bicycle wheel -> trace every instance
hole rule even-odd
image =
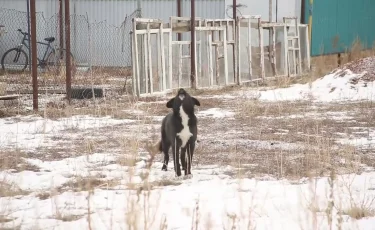
[[[65,49],[59,50],[61,49],[56,49],[55,51],[50,53],[47,58],[46,61],[47,61],[47,65],[46,66],[48,71],[52,71],[50,72],[58,75],[61,74],[65,75],[66,69],[66,51]],[[74,58],[72,54],[70,52],[71,68],[71,77],[75,76],[76,70],[76,63]]]
[[[24,71],[26,68],[28,64],[28,57],[26,53],[26,52],[21,49],[17,48],[12,48],[5,52],[1,60],[2,69],[5,71]]]

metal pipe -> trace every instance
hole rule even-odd
[[[278,22],[278,0],[276,0],[276,4],[275,15],[276,13],[275,18],[276,20],[274,21]],[[302,2],[304,2],[303,0]]]
[[[191,87],[194,89],[196,89],[195,69],[196,69],[195,61],[196,57],[195,52],[195,0],[191,0],[191,18],[190,22],[191,36],[191,44],[190,48],[191,58],[191,79],[190,77],[191,83]]]
[[[141,12],[142,10],[141,6],[142,7],[141,1],[143,0],[137,0],[137,10],[139,14],[139,17],[143,17],[142,16]]]
[[[34,110],[38,110],[38,93],[37,64],[37,53],[36,32],[36,7],[35,0],[30,0],[31,23],[31,48],[32,56],[31,60],[32,68],[32,76],[33,96],[33,108]]]
[[[29,41],[28,39],[29,43],[29,48],[30,46],[30,41],[31,43],[30,38],[30,4],[29,0],[26,0],[27,4],[27,17],[28,29],[29,39],[28,37]],[[31,53],[31,49],[29,49],[29,56],[30,58],[32,54]],[[31,65],[29,65],[29,71],[31,71]]]
[[[66,50],[66,54],[65,52],[66,60],[66,97],[69,102],[71,101],[71,62],[70,49],[71,51],[70,44],[70,11],[69,0],[65,0],[65,32]]]
[[[237,10],[236,12],[237,5],[236,0],[233,0],[233,15],[234,23],[233,28],[235,36],[234,39],[235,40],[237,34]],[[236,50],[236,46],[237,42],[235,41],[235,44],[231,47],[233,47],[233,77],[235,83],[236,81],[236,53],[235,55]]]
[[[63,0],[59,0],[59,35],[60,39],[59,43],[60,53],[60,59],[64,58],[63,57],[63,52],[62,50],[64,46],[64,38],[63,17]]]
[[[181,0],[177,0],[177,16],[180,17],[182,16],[181,11]],[[177,37],[178,35],[178,41],[181,41],[182,39],[182,34],[180,33],[178,33]]]

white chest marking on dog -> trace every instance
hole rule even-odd
[[[180,147],[185,147],[185,146],[190,138],[193,134],[190,132],[188,124],[189,118],[185,111],[184,110],[182,106],[180,106],[180,116],[182,120],[182,124],[183,128],[177,135],[182,141],[182,146]]]

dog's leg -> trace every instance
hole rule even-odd
[[[176,137],[175,140],[173,144],[172,145],[173,158],[174,162],[174,166],[175,172],[177,177],[181,176],[181,171],[179,159],[179,149]]]
[[[183,170],[185,171],[185,175],[186,175],[186,158],[187,160],[186,155],[186,150],[187,148],[185,147],[183,148],[181,148],[181,160],[182,170]]]
[[[192,160],[194,152],[195,146],[195,141],[189,141],[187,151],[187,175],[191,175],[191,170]]]
[[[167,171],[167,168],[169,160],[169,155],[168,150],[169,152],[170,145],[169,143],[163,142],[162,144],[162,148],[164,155],[164,159],[162,169],[163,171]]]

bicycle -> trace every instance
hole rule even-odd
[[[42,69],[46,69],[49,71],[55,71],[57,74],[60,70],[60,64],[64,64],[66,60],[62,60],[58,57],[66,57],[66,49],[54,48],[51,44],[55,41],[55,37],[48,37],[43,39],[47,42],[36,41],[38,45],[39,44],[46,46],[46,48],[42,59],[37,58],[37,65]],[[23,37],[20,44],[16,47],[10,49],[5,52],[2,57],[1,62],[2,68],[5,72],[6,70],[7,63],[21,66],[21,71],[23,71],[27,68],[29,59],[28,55],[23,49],[24,45],[30,51],[30,36],[28,32],[24,32],[20,29],[16,30],[21,33]],[[73,56],[70,52],[72,66],[71,64],[72,75],[74,75],[76,71],[75,61]],[[21,56],[25,57],[24,58],[24,62],[20,61]],[[6,57],[10,57],[10,61],[6,62]],[[59,53],[61,55],[55,55]]]
[[[231,19],[233,19],[233,5],[227,5],[226,10],[226,12],[225,12],[227,16]],[[236,11],[238,16],[242,16],[242,11],[241,13],[240,9],[245,8],[247,8],[247,5],[241,4],[237,4],[236,7]]]

